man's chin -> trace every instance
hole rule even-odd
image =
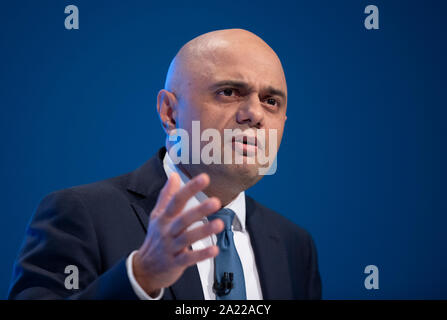
[[[224,165],[225,167],[224,169],[225,173],[229,178],[242,184],[248,188],[252,186],[258,182],[262,177],[259,173],[259,166],[256,164],[251,164],[244,163],[240,164],[232,164]]]

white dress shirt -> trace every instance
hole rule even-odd
[[[262,293],[253,250],[248,232],[246,229],[246,216],[245,193],[241,192],[234,200],[225,207],[235,211],[235,217],[232,224],[232,228],[234,235],[234,243],[242,264],[244,275],[246,291],[246,296],[248,300],[262,300]],[[214,283],[214,259],[208,259],[198,262],[197,265],[205,300],[215,300],[216,298],[212,288]],[[128,258],[126,262],[127,271],[130,282],[136,294],[140,299],[147,300],[161,299],[165,290],[163,288],[157,298],[151,298],[140,286],[134,278],[132,266],[132,258],[136,251],[134,251]],[[182,188],[190,179],[181,171],[177,169],[169,156],[167,151],[163,160],[163,167],[168,178],[174,171],[180,175]],[[216,235],[211,235],[213,236],[204,238],[192,244],[192,250],[198,250],[206,248],[216,243]],[[202,191],[189,200],[186,204],[184,210],[185,211],[198,205],[208,198]],[[188,228],[188,231],[209,222],[206,217],[201,220],[194,223]]]

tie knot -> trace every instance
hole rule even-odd
[[[225,230],[231,230],[232,222],[234,218],[235,214],[236,213],[232,210],[227,208],[222,208],[222,209],[218,211],[212,215],[207,218],[210,220],[210,221],[216,218],[220,218],[224,222],[225,226]]]

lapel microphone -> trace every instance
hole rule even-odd
[[[213,285],[213,290],[217,296],[224,296],[229,294],[234,286],[233,281],[234,274],[231,271],[230,273],[226,272],[225,271],[222,277],[221,282],[218,282],[216,278],[215,281]]]

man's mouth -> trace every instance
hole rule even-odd
[[[236,150],[240,153],[245,156],[255,156],[258,148],[258,141],[256,137],[256,136],[239,135],[232,138],[232,143],[235,149]]]
[[[257,146],[257,140],[256,136],[241,136],[243,135],[239,136],[233,137],[233,142],[237,142],[254,146]]]

